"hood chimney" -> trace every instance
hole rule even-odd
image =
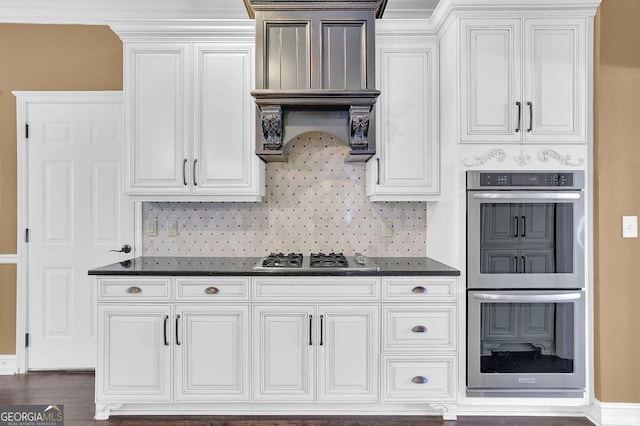
[[[375,154],[375,136],[373,131],[372,110],[380,92],[375,89],[375,18],[381,16],[386,0],[244,0],[250,15],[256,18],[256,88],[252,93],[259,111],[256,144],[256,154],[266,161],[286,161],[287,142],[300,133],[313,130],[329,131],[348,141],[350,152],[347,161],[365,161]]]

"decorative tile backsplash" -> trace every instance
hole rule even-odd
[[[147,229],[147,222],[157,220],[158,236],[143,236],[143,254],[147,256],[262,256],[275,251],[304,253],[340,251],[349,256],[358,251],[370,256],[426,256],[426,202],[370,202],[365,193],[365,163],[344,163],[349,148],[338,139],[328,133],[314,132],[301,135],[293,139],[288,163],[266,163],[266,196],[262,203],[194,203],[172,202],[143,203],[143,229]],[[172,238],[167,235],[169,221],[178,221],[178,235]],[[384,224],[392,226],[390,237],[383,237]]]

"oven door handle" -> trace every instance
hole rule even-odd
[[[577,300],[582,298],[582,294],[578,292],[577,293],[543,294],[528,295],[500,294],[490,294],[478,293],[473,295],[474,298],[480,300],[496,301],[519,302],[525,303],[532,302],[552,302],[570,300]]]
[[[474,193],[471,195],[476,199],[523,199],[546,200],[544,199],[553,200],[576,200],[581,198],[582,194],[578,192],[519,192],[511,191],[509,192]]]

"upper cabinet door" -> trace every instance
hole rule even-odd
[[[415,42],[408,38],[399,37],[392,41],[377,41],[377,86],[381,92],[375,109],[378,151],[367,167],[368,178],[367,193],[372,201],[417,201],[431,199],[439,194],[438,82],[438,48],[435,42]]]
[[[194,49],[194,148],[189,180],[193,184],[192,193],[200,195],[208,194],[217,195],[259,195],[261,189],[259,181],[260,161],[253,153],[255,129],[253,99],[250,93],[253,87],[254,78],[253,45],[217,44],[195,44]]]
[[[465,142],[520,142],[522,129],[521,115],[523,107],[521,96],[521,19],[463,19],[461,25],[461,127],[460,141]]]
[[[586,143],[587,102],[586,19],[514,18],[507,19],[480,18],[461,20],[461,67],[460,142],[525,143]]]
[[[126,43],[125,48],[125,69],[124,82],[125,104],[125,137],[127,157],[125,169],[125,191],[130,194],[184,194],[190,191],[186,181],[188,126],[187,89],[189,85],[189,45],[185,43]]]
[[[524,140],[532,142],[586,142],[585,126],[586,120],[586,77],[585,38],[586,30],[585,19],[525,19],[525,96],[526,104],[524,120],[526,124]]]

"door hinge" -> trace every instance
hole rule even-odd
[[[29,127],[28,123],[25,123],[25,139],[28,139],[29,137]]]
[[[28,243],[29,241],[29,228],[26,228],[25,231],[25,242]]]
[[[25,347],[29,347],[29,333],[26,333],[25,336]]]

